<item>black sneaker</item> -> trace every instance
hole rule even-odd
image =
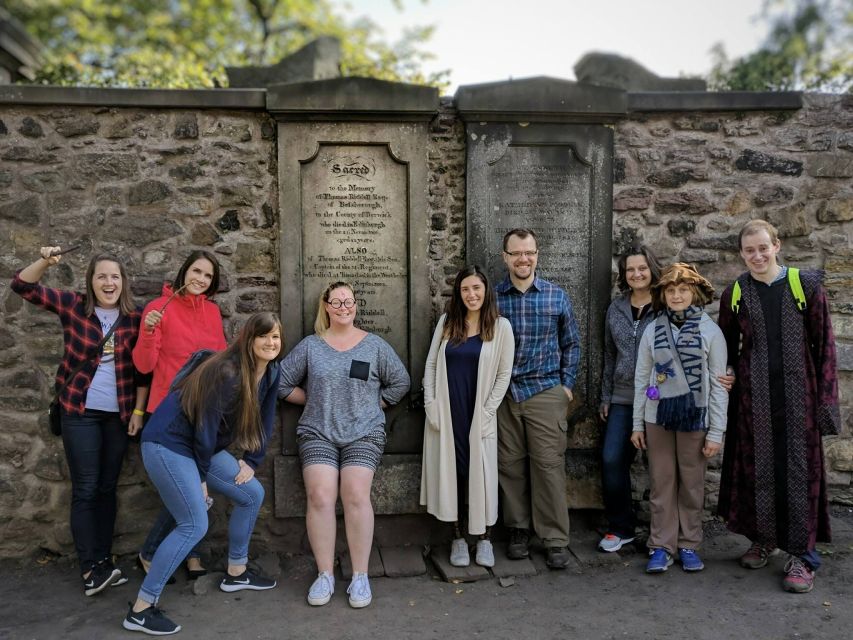
[[[100,592],[115,582],[121,576],[121,572],[113,567],[108,567],[103,563],[94,564],[88,578],[84,578],[83,582],[84,592],[86,596],[92,596]]]
[[[225,592],[233,592],[246,589],[253,590],[266,590],[274,588],[277,584],[276,581],[253,573],[248,569],[238,576],[231,576],[227,574],[220,584],[220,589]]]
[[[549,547],[547,553],[546,564],[551,569],[565,569],[569,563],[570,559],[569,550],[565,547]]]
[[[506,554],[509,559],[517,560],[529,557],[529,533],[527,529],[515,528],[510,528],[510,540],[507,546]]]
[[[123,621],[122,625],[125,629],[133,631],[139,631],[151,635],[170,635],[181,631],[181,626],[176,624],[166,617],[160,609],[152,605],[140,612],[134,612],[131,604],[127,615]]]
[[[101,562],[110,570],[117,570],[119,574],[118,578],[112,582],[111,586],[114,587],[122,585],[128,582],[127,576],[122,572],[120,568],[117,568],[110,558],[105,560]]]

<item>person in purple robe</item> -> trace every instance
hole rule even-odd
[[[739,235],[740,254],[749,270],[722,293],[718,323],[728,343],[728,365],[735,370],[736,380],[729,406],[729,426],[725,444],[718,512],[731,531],[748,537],[752,544],[739,561],[745,568],[758,569],[767,565],[770,557],[782,550],[790,555],[784,567],[783,589],[800,594],[812,590],[820,559],[815,542],[830,542],[830,531],[822,436],[839,433],[840,424],[835,345],[827,298],[820,271],[806,270],[797,272],[777,263],[781,245],[776,228],[762,220],[752,220],[745,225]]]

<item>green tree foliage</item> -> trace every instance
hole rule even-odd
[[[422,48],[432,35],[432,27],[410,30],[398,43],[385,43],[376,24],[365,18],[355,18],[339,13],[349,8],[337,9],[330,0],[5,0],[6,9],[46,46],[46,63],[39,72],[37,82],[64,85],[179,88],[228,86],[224,67],[252,64],[272,64],[321,35],[338,36],[342,46],[341,73],[440,86],[447,81],[447,71],[426,75],[421,69],[422,63],[434,57]],[[388,0],[400,10],[400,0]]]
[[[717,44],[712,52],[715,62],[708,79],[710,88],[717,90],[802,90],[844,92],[853,91],[853,2],[849,0],[766,0],[762,17],[772,25],[766,41],[757,51],[735,60],[728,60],[722,45]]]

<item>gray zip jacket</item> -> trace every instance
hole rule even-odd
[[[601,389],[601,405],[615,404],[632,405],[634,401],[634,379],[637,348],[641,337],[645,329],[652,321],[656,314],[650,310],[635,326],[633,318],[629,291],[613,300],[606,313],[604,345],[604,360]]]

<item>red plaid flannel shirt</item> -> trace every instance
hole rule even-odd
[[[87,392],[100,361],[100,353],[95,354],[95,349],[104,336],[100,323],[95,315],[85,316],[85,297],[77,292],[49,288],[37,283],[24,282],[16,273],[11,285],[12,290],[31,303],[58,315],[63,328],[64,354],[56,375],[56,389],[60,387],[71,372],[84,360],[88,361],[69,383],[59,398],[60,404],[66,413],[80,415],[84,412]],[[138,336],[142,310],[138,308],[128,315],[121,315],[113,335],[115,342],[115,363],[117,396],[121,419],[128,423],[135,404],[136,386],[145,386],[146,378],[135,370],[132,360],[132,350]]]

